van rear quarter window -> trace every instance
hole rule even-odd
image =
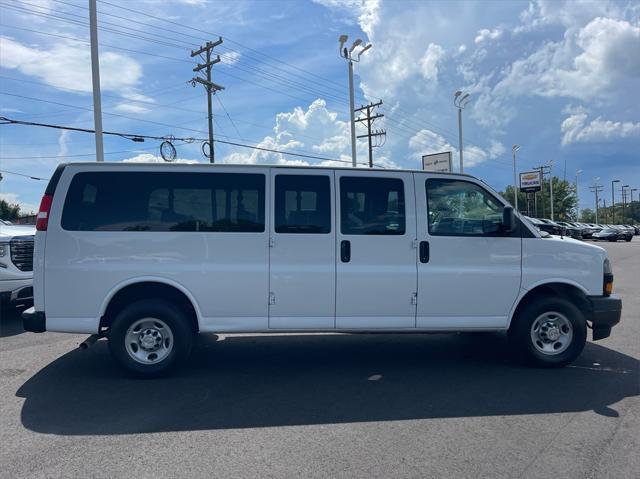
[[[61,222],[63,229],[73,231],[139,231],[152,232],[171,231],[194,232],[263,232],[265,228],[265,174],[209,173],[121,172],[85,172],[76,174],[73,178],[66,197]]]

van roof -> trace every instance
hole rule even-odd
[[[371,168],[354,168],[350,166],[296,165],[251,164],[235,164],[219,163],[215,164],[205,163],[168,163],[130,162],[71,162],[69,163],[61,163],[57,166],[62,169],[68,166],[80,167],[87,166],[103,168],[161,167],[166,168],[186,168],[195,166],[209,168],[227,167],[260,168],[268,167],[273,168],[286,168],[290,169],[294,168],[305,169],[331,169],[369,171],[396,172],[424,172],[436,175],[451,175],[477,179],[475,176],[466,173],[448,172],[435,172],[416,169],[388,168],[381,168],[377,167]]]

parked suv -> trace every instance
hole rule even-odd
[[[74,163],[59,166],[48,185],[38,214],[35,252],[34,307],[23,314],[25,329],[36,332],[55,331],[91,334],[90,341],[105,335],[113,358],[130,372],[143,377],[162,375],[189,356],[195,333],[334,332],[422,332],[507,331],[514,352],[537,366],[556,367],[571,363],[583,349],[590,326],[594,340],[606,338],[621,316],[621,300],[612,295],[613,277],[605,249],[564,237],[542,237],[536,229],[518,216],[507,202],[480,180],[467,175],[398,170],[230,165],[173,165],[106,163]]]
[[[0,303],[7,304],[16,304],[29,303],[33,296],[32,280],[33,272],[33,255],[35,228],[30,226],[17,226],[0,220]]]

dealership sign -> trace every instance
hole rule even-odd
[[[520,173],[520,189],[522,192],[529,193],[541,191],[542,183],[540,173],[538,170],[533,172],[528,172]]]
[[[422,157],[422,166],[423,170],[427,171],[436,172],[452,172],[452,166],[451,151],[446,152],[424,155]]]

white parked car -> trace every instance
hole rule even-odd
[[[38,216],[35,253],[34,307],[23,315],[25,328],[32,332],[57,331],[107,336],[112,356],[129,371],[141,376],[159,376],[188,357],[195,332],[229,333],[248,332],[418,332],[507,331],[516,351],[537,366],[564,366],[582,352],[590,326],[595,340],[605,338],[621,317],[621,300],[611,295],[613,277],[605,249],[564,237],[542,237],[534,226],[518,217],[504,199],[473,176],[398,170],[261,166],[93,163],[61,164],[48,185]]]
[[[35,226],[19,226],[0,220],[0,302],[7,304],[25,303],[31,301],[33,296],[32,280],[33,274],[33,257]]]

